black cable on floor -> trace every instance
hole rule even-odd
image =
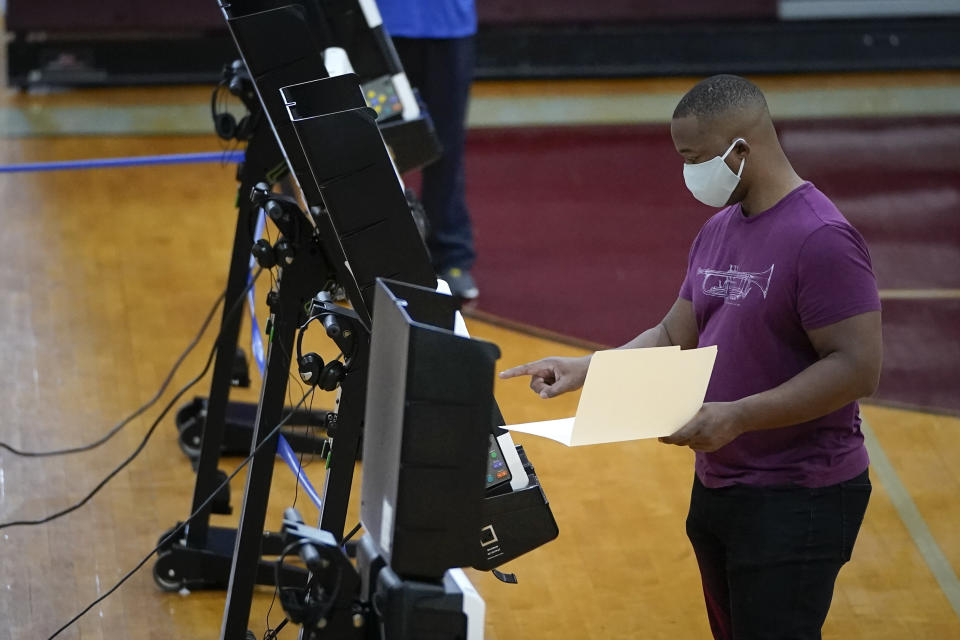
[[[191,515],[161,539],[158,545],[112,587],[102,595],[96,599],[52,634],[47,640],[51,640],[68,628],[75,622],[118,589],[122,584],[136,573],[155,554],[187,526],[191,523],[235,476],[249,463],[266,443],[273,439],[280,430],[294,415],[297,410],[316,389],[312,386],[304,395],[297,404],[261,441],[253,450],[227,478],[221,482]]]
[[[214,316],[217,309],[226,296],[225,290],[217,299],[205,318],[198,333],[176,361],[154,396],[148,401],[118,423],[99,439],[86,445],[50,451],[24,451],[0,441],[0,447],[16,455],[26,457],[42,457],[63,455],[91,450],[100,446],[108,441],[130,422],[153,406],[166,390],[180,366],[199,342]]]
[[[144,448],[159,424],[184,393],[194,386],[199,380],[203,378],[213,362],[220,336],[218,335],[210,352],[202,371],[176,393],[150,427],[142,440],[133,453],[112,471],[89,493],[83,499],[67,508],[40,519],[34,520],[22,520],[0,523],[0,530],[15,526],[33,526],[47,523],[73,512],[85,505],[92,498],[114,477],[139,455]],[[225,317],[229,318],[241,308],[246,294],[253,286],[263,269],[258,269],[247,286],[228,311]]]

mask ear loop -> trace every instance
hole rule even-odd
[[[725,159],[734,148],[737,143],[741,141],[745,143],[745,139],[741,138],[737,138],[732,142],[730,146],[723,155],[721,159],[725,161]],[[741,177],[742,171],[745,163],[745,159],[741,159],[741,164],[738,171],[736,175],[738,178]]]

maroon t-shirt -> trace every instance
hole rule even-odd
[[[692,301],[701,346],[718,345],[716,362],[706,395],[706,402],[732,401],[777,387],[820,359],[805,332],[881,307],[868,249],[862,237],[822,192],[806,182],[765,212],[745,218],[739,204],[725,208],[708,220],[691,247],[687,273],[679,296]],[[854,402],[818,419],[798,425],[744,434],[714,453],[696,453],[696,471],[703,485],[713,488],[736,484],[759,485],[797,484],[811,488],[840,483],[859,475],[869,464],[860,429],[859,406]]]

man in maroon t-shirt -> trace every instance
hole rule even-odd
[[[819,639],[838,573],[851,554],[871,490],[857,400],[875,391],[882,361],[880,302],[865,241],[822,192],[796,174],[781,148],[762,93],[755,85],[738,76],[716,75],[697,84],[679,101],[670,128],[677,151],[684,159],[684,181],[696,199],[722,209],[706,222],[691,247],[687,272],[677,300],[660,324],[642,333],[622,348],[718,345],[717,359],[702,409],[686,426],[660,441],[696,450],[696,471],[686,529],[699,563],[710,625],[717,640],[780,639]],[[581,387],[591,358],[548,358],[503,372],[502,377],[531,375],[531,388],[545,399]]]

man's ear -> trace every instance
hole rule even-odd
[[[746,158],[749,154],[751,149],[749,143],[742,139],[739,139],[735,144],[733,151],[741,158]]]

